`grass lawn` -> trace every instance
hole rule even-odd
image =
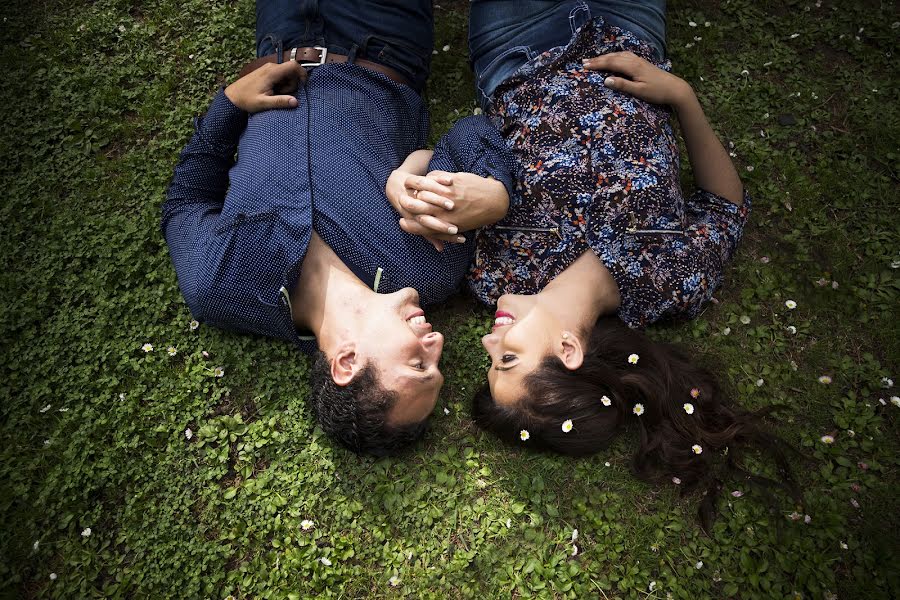
[[[512,450],[473,427],[467,404],[488,363],[478,341],[491,322],[490,313],[463,295],[436,311],[434,321],[448,338],[442,367],[447,380],[429,432],[414,453],[401,459],[361,459],[333,445],[313,426],[305,402],[308,361],[285,343],[191,326],[159,228],[159,210],[178,154],[217,87],[253,57],[253,1],[161,0],[154,2],[46,0],[3,4],[0,99],[0,299],[0,597],[133,598],[471,597],[888,599],[900,591],[900,426],[900,367],[900,197],[897,190],[900,167],[900,13],[895,2],[700,0],[670,2],[670,51],[675,71],[693,83],[718,133],[727,140],[755,204],[745,239],[716,302],[696,321],[653,327],[654,337],[684,342],[717,365],[745,407],[782,406],[772,425],[804,454],[795,464],[805,490],[805,506],[779,495],[774,513],[758,492],[730,481],[720,515],[709,537],[695,524],[696,496],[680,497],[676,485],[656,487],[637,482],[628,471],[634,437],[628,433],[592,459],[576,460]],[[472,76],[466,63],[466,2],[442,0],[436,8],[436,54],[428,94],[434,139],[474,108]]]

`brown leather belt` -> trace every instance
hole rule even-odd
[[[312,67],[335,63],[344,63],[348,62],[348,56],[330,52],[324,47],[299,47],[284,51],[283,56],[285,60],[295,60],[305,67]],[[381,73],[393,81],[404,85],[411,86],[410,82],[396,70],[379,63],[357,58],[353,63],[366,68]],[[243,77],[265,64],[277,62],[277,54],[273,53],[256,59],[247,64],[239,73],[239,78]]]

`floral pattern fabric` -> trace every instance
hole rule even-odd
[[[577,31],[567,46],[549,50],[531,61],[494,90],[489,113],[516,159],[515,188],[506,218],[478,232],[474,262],[468,274],[470,288],[481,301],[492,305],[504,293],[535,294],[585,252],[591,249],[608,268],[619,286],[621,303],[618,314],[630,327],[643,327],[663,317],[696,316],[723,279],[723,268],[736,250],[751,204],[746,192],[742,207],[702,189],[685,199],[679,181],[679,151],[670,121],[670,109],[607,88],[602,82],[609,73],[586,70],[581,61],[586,57],[627,50],[655,63],[651,47],[620,28],[607,26],[599,16]],[[670,63],[656,65],[670,71]]]

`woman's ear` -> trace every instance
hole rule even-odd
[[[557,344],[557,356],[569,370],[577,370],[583,365],[584,355],[582,344],[576,335],[570,331],[563,331]]]
[[[343,387],[347,385],[352,381],[358,370],[357,355],[355,349],[355,344],[348,342],[341,345],[337,351],[331,359],[331,375],[336,385]]]

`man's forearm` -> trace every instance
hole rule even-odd
[[[725,198],[738,205],[743,204],[743,186],[728,154],[709,124],[702,108],[695,94],[689,85],[685,84],[685,88],[672,105],[677,114],[697,186],[707,191]]]

